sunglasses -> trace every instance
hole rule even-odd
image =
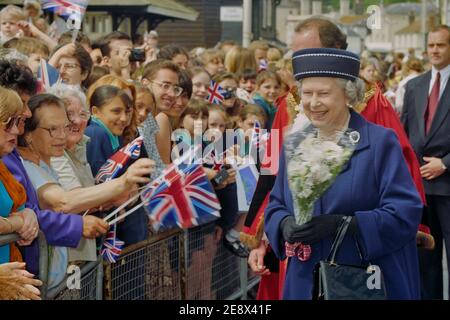
[[[9,117],[7,121],[3,122],[4,128],[5,131],[9,132],[12,130],[14,126],[18,128],[18,126],[19,122],[24,118],[21,116],[16,116],[12,117]]]

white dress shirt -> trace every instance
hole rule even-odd
[[[444,91],[450,76],[450,65],[449,65],[444,68],[438,71],[433,65],[431,72],[432,72],[431,77],[430,83],[429,90],[428,94],[430,95],[437,75],[437,72],[439,71],[441,76],[440,81],[440,86],[439,99],[440,99]]]

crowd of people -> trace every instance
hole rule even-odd
[[[64,280],[68,266],[97,260],[102,237],[111,229],[102,218],[137,193],[139,188],[155,179],[187,148],[194,146],[197,133],[207,137],[200,140],[203,147],[225,139],[227,130],[242,133],[244,142],[240,148],[223,143],[217,153],[225,154],[220,165],[204,162],[203,168],[214,189],[221,206],[219,219],[189,231],[207,230],[203,243],[189,258],[193,272],[212,266],[216,250],[203,248],[223,244],[233,254],[247,259],[251,270],[261,276],[258,299],[312,299],[313,267],[326,258],[342,217],[353,216],[341,259],[349,264],[373,263],[382,267],[388,299],[442,299],[442,252],[444,240],[450,258],[450,223],[446,213],[450,207],[450,151],[446,81],[450,75],[450,28],[441,26],[429,32],[427,57],[416,58],[411,50],[408,56],[398,53],[384,56],[364,52],[361,58],[347,51],[346,37],[336,25],[322,18],[310,18],[296,26],[290,49],[279,48],[263,40],[253,41],[248,49],[233,41],[223,41],[213,48],[195,48],[190,51],[175,44],[159,47],[156,31],[132,39],[127,33],[115,31],[95,40],[80,31],[72,43],[72,31],[60,34],[50,28],[36,1],[27,1],[23,9],[9,4],[0,11],[0,187],[1,205],[0,234],[18,233],[22,240],[0,247],[0,299],[39,299],[39,281],[32,276],[39,274],[39,250],[36,239],[39,229],[44,234],[50,248],[48,287],[55,288]],[[287,128],[303,113],[322,134],[351,127],[360,133],[361,139],[348,165],[330,189],[322,196],[311,221],[301,226],[295,225],[282,145]],[[248,212],[239,211],[235,168],[230,162],[249,156],[253,129],[258,125],[272,133],[265,150],[273,150],[269,161],[263,157],[256,159],[260,175]],[[129,246],[147,239],[156,232],[145,209],[141,208],[117,225],[117,238]],[[139,136],[144,137],[140,155],[125,166],[119,176],[97,185],[94,177],[112,155]],[[308,262],[286,255],[286,245],[298,242],[311,245],[312,255]],[[48,89],[41,80],[43,63],[59,71],[59,80]],[[222,101],[213,104],[209,98],[214,83],[223,88]],[[206,277],[204,285],[211,286],[211,277]],[[120,269],[126,272],[126,263]]]

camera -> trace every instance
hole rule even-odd
[[[132,48],[129,58],[130,63],[131,62],[135,62],[137,61],[141,62],[145,61],[145,53],[143,49]]]
[[[224,91],[223,96],[225,100],[230,99],[236,97],[236,89],[230,88],[225,88]]]

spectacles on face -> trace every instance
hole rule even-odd
[[[78,118],[83,121],[87,121],[90,119],[91,113],[88,111],[82,111],[78,113],[72,112],[67,112],[67,114],[69,121],[73,122]]]
[[[70,131],[70,124],[67,124],[67,125],[60,127],[53,127],[49,128],[41,127],[37,127],[38,129],[42,129],[48,131],[50,136],[50,137],[55,138],[59,137],[63,137],[67,136]]]
[[[66,64],[61,64],[60,66],[60,70],[67,69],[65,70],[72,71],[78,68],[81,68],[79,64],[73,63],[64,63]]]
[[[3,122],[4,128],[4,129],[6,132],[10,132],[13,129],[14,125],[17,129],[19,122],[24,118],[21,116],[16,116],[12,117],[9,117],[7,121]]]
[[[161,82],[153,80],[150,82],[157,84],[163,91],[168,92],[171,90],[172,90],[177,97],[181,95],[183,91],[183,88],[179,87],[179,86],[168,83]]]

